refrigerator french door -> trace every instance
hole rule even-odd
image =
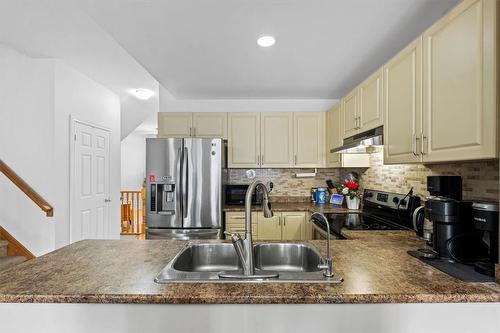
[[[167,238],[191,239],[206,238],[222,238],[222,185],[223,169],[225,165],[225,142],[221,139],[189,138],[152,138],[146,140],[146,177],[147,195],[146,206],[147,214],[146,218],[148,239]]]

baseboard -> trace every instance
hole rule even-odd
[[[35,255],[34,255],[23,245],[9,233],[1,226],[0,227],[0,238],[9,242],[7,249],[7,255],[10,256],[24,256],[27,260],[35,258]]]

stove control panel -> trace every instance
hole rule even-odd
[[[364,192],[363,201],[373,203],[382,206],[391,208],[396,209],[404,210],[408,208],[408,197],[405,198],[405,194],[386,192],[367,189]]]

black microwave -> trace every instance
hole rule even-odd
[[[245,204],[245,198],[249,185],[225,185],[225,205],[241,205]],[[252,205],[258,205],[262,204],[263,197],[263,193],[261,189],[257,188],[254,192],[252,196]]]

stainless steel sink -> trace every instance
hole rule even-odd
[[[302,243],[265,243],[263,244],[258,244],[254,246],[254,251],[255,265],[257,269],[281,272],[314,272],[323,271],[317,267],[322,262],[320,254],[316,248],[308,244]]]
[[[254,280],[235,280],[219,278],[219,272],[225,272],[238,271],[242,269],[232,243],[211,242],[209,243],[189,243],[176,255],[158,275],[154,280],[159,283],[180,282],[258,282]],[[306,243],[264,243],[254,245],[254,250],[256,273],[267,271],[279,272],[278,277],[265,280],[259,280],[259,282],[319,282],[338,283],[343,280],[338,276],[327,278],[323,276],[323,271],[317,267],[321,262],[321,255],[315,247]]]

